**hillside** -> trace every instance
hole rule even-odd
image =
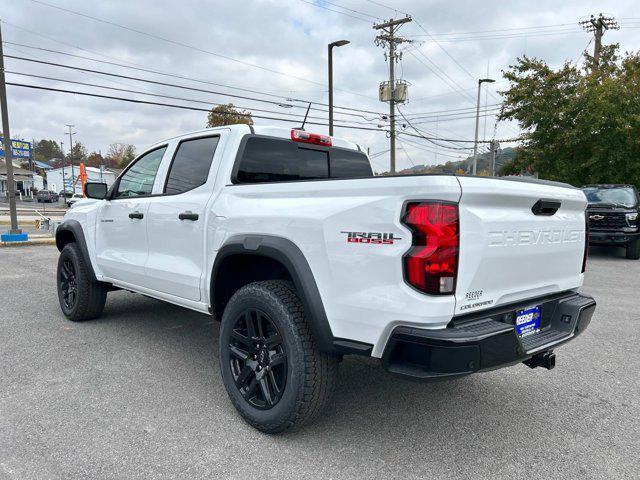
[[[471,172],[472,158],[471,156],[464,160],[435,165],[417,165],[397,172],[402,175],[435,173],[446,174],[463,173]],[[508,147],[501,150],[496,159],[496,171],[498,172],[504,163],[515,158],[517,153],[514,148]],[[488,153],[478,155],[477,170],[479,174],[490,174],[491,164],[491,159]]]

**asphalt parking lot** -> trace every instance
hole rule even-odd
[[[102,319],[77,325],[64,319],[58,307],[54,278],[57,249],[49,247],[0,248],[0,478],[19,479],[42,478],[293,478],[638,478],[640,470],[640,316],[636,302],[640,296],[640,261],[624,260],[622,252],[592,248],[584,291],[594,294],[599,304],[590,327],[580,338],[557,350],[557,367],[550,371],[519,366],[440,383],[414,383],[388,376],[373,359],[347,358],[341,366],[339,387],[334,402],[318,422],[295,434],[267,437],[247,426],[236,414],[221,383],[217,359],[218,324],[209,317],[126,292],[111,292]]]

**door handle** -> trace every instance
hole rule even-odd
[[[128,214],[129,218],[134,219],[143,219],[144,216],[143,213],[137,212],[139,211],[135,211]]]
[[[199,219],[199,215],[197,213],[189,212],[191,211],[187,211],[179,214],[178,218],[181,220],[187,220],[196,221]]]

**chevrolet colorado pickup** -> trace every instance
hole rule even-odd
[[[338,138],[276,127],[238,125],[195,132],[155,144],[132,162],[108,191],[105,184],[87,183],[84,189],[88,200],[77,201],[55,233],[60,253],[57,274],[58,295],[63,315],[76,322],[100,316],[109,290],[124,289],[215,316],[221,323],[218,352],[223,383],[235,408],[248,423],[265,432],[275,433],[300,427],[320,413],[335,387],[338,363],[346,353],[378,358],[388,372],[414,379],[450,378],[523,362],[530,367],[554,367],[556,347],[580,334],[588,326],[595,308],[594,299],[578,291],[583,281],[586,257],[585,197],[581,190],[562,184],[532,180],[437,175],[374,177],[368,158],[358,145]]]
[[[589,244],[591,245],[625,247],[627,259],[640,259],[640,225],[638,217],[640,213],[640,196],[634,185],[608,184],[599,184],[582,187],[588,202],[587,211],[589,226]]]

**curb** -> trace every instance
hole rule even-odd
[[[24,242],[4,242],[0,243],[0,248],[9,248],[20,247],[33,246],[52,245],[56,244],[55,238],[38,238],[30,240]]]

